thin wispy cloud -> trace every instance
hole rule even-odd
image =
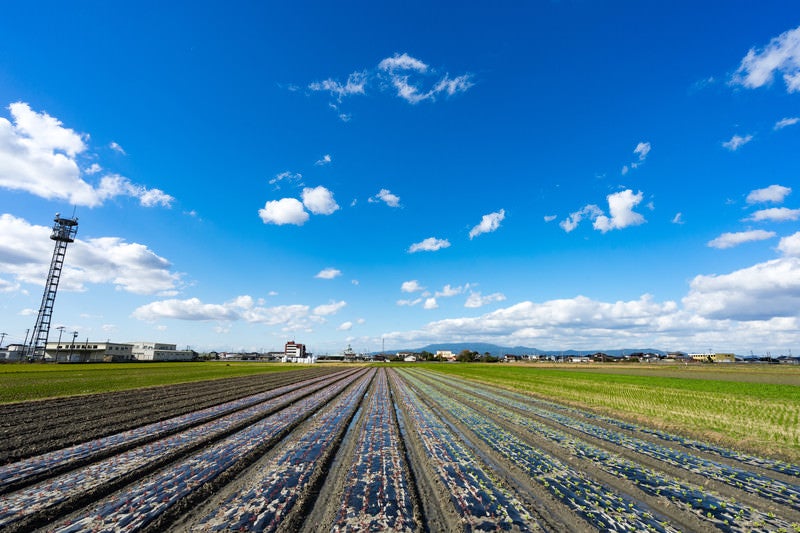
[[[469,90],[475,83],[473,75],[469,73],[452,76],[448,73],[441,74],[421,60],[406,53],[397,53],[381,60],[375,68],[352,72],[344,82],[331,78],[310,83],[307,88],[313,92],[326,92],[334,98],[336,103],[332,105],[342,120],[348,121],[350,116],[342,113],[337,104],[341,104],[346,97],[368,94],[368,89],[378,91],[393,91],[396,96],[412,105],[426,101],[433,102],[442,97],[451,97]]]
[[[330,164],[332,161],[330,154],[325,154],[322,158],[316,161],[315,164],[317,166],[324,166]]]
[[[726,149],[730,151],[735,151],[748,143],[753,139],[753,135],[748,134],[744,136],[735,135],[728,141],[722,142],[722,146]]]
[[[326,280],[334,279],[342,275],[342,272],[338,269],[329,267],[322,270],[313,277],[320,279],[328,279]]]
[[[800,121],[800,117],[786,117],[776,122],[772,129],[776,131],[796,124]]]
[[[762,230],[751,230],[749,231],[724,233],[718,237],[712,240],[707,243],[708,247],[720,249],[726,249],[738,246],[745,243],[765,240],[770,239],[776,236],[775,232]]]

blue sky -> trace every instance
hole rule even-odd
[[[294,338],[318,353],[337,352],[350,343],[355,350],[414,348],[433,342],[477,341],[551,349],[659,348],[664,350],[799,353],[800,339],[800,6],[793,2],[603,2],[569,1],[438,3],[204,2],[181,3],[17,2],[5,7],[0,24],[0,308],[5,342],[19,342],[34,324],[52,251],[48,230],[55,212],[79,216],[78,240],[69,247],[52,322],[86,338],[117,341],[154,340],[202,350],[271,350]]]

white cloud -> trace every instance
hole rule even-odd
[[[101,237],[86,240],[78,239],[68,246],[67,255],[59,286],[61,290],[84,291],[87,284],[111,284],[124,291],[139,294],[169,294],[174,292],[181,279],[181,275],[170,271],[171,265],[168,260],[157,255],[146,246],[138,243],[129,243],[118,237]],[[52,253],[51,227],[31,225],[23,219],[4,213],[0,218],[0,234],[4,235],[0,242],[0,274],[12,275],[17,283],[28,283],[41,285],[45,282],[49,268],[49,259]]]
[[[621,175],[625,176],[626,175],[627,175],[630,169],[629,168],[627,165],[624,165],[621,170]]]
[[[368,200],[369,203],[376,203],[382,201],[387,205],[391,207],[400,207],[400,198],[387,189],[381,189],[374,197],[370,197]]]
[[[334,268],[325,268],[315,275],[315,278],[324,279],[333,279],[341,275],[343,273],[339,270]]]
[[[16,292],[20,290],[21,286],[17,283],[13,283],[1,278],[0,279],[0,293],[5,292]]]
[[[438,308],[438,304],[435,297],[430,297],[425,300],[423,307],[423,308],[427,310],[437,309]]]
[[[436,291],[435,294],[436,297],[452,297],[461,294],[470,287],[470,283],[463,286],[452,287],[450,284],[446,284],[441,291]]]
[[[420,242],[411,245],[408,250],[409,253],[415,253],[421,251],[437,251],[450,246],[450,242],[445,239],[438,239],[433,237],[429,237]]]
[[[316,161],[315,164],[317,166],[323,166],[331,163],[332,160],[330,154],[325,154],[321,159]]]
[[[350,321],[346,321],[341,324],[337,329],[337,330],[342,331],[348,331],[352,329],[353,325],[354,324]]]
[[[336,302],[332,301],[328,304],[320,305],[314,308],[313,313],[319,316],[328,316],[336,313],[340,310],[347,305],[345,301],[340,301]]]
[[[330,78],[321,82],[313,82],[307,87],[313,91],[325,91],[336,97],[340,103],[344,97],[361,94],[365,94],[365,87],[367,83],[367,75],[365,71],[360,72],[354,72],[349,75],[347,81],[343,84]]]
[[[796,257],[800,257],[800,232],[797,232],[792,235],[781,238],[777,249],[785,256]]]
[[[298,173],[293,173],[289,171],[285,171],[278,174],[273,178],[269,180],[269,185],[275,185],[277,190],[279,187],[279,183],[283,181],[292,182],[297,184],[301,184],[299,180],[302,180],[302,174]]]
[[[418,304],[422,301],[422,298],[418,298],[413,300],[409,299],[406,299],[398,300],[397,303],[398,306],[414,306]]]
[[[271,307],[255,306],[251,296],[243,295],[221,304],[213,304],[203,303],[199,298],[191,298],[182,300],[174,299],[153,302],[139,307],[131,314],[135,319],[151,322],[163,319],[194,321],[218,321],[225,322],[242,321],[270,326],[283,326],[283,332],[303,329],[307,330],[314,324],[324,320],[320,315],[311,316],[309,306],[296,304]],[[230,331],[224,324],[219,326],[223,331]]]
[[[774,184],[764,188],[751,191],[746,198],[747,204],[764,203],[782,203],[786,197],[791,193],[792,189],[784,186]]]
[[[162,205],[169,207],[173,198],[162,191],[133,184],[126,178],[112,174],[103,178],[97,188],[84,180],[76,158],[86,152],[88,136],[64,127],[60,121],[46,113],[36,113],[26,103],[17,102],[8,106],[14,123],[0,116],[0,187],[15,190],[21,190],[46,199],[64,200],[75,205],[94,207],[115,196],[131,196],[139,199],[142,206]],[[84,172],[88,176],[97,174],[102,168],[95,162]]]
[[[800,306],[800,257],[784,257],[762,263],[723,275],[698,275],[691,281],[689,294],[682,300],[687,309],[705,317],[720,319],[747,320],[765,320],[777,317],[797,317]]]
[[[127,155],[124,149],[117,143],[112,141],[109,145],[109,148],[118,153],[123,155]]]
[[[330,215],[339,209],[339,205],[335,202],[332,192],[322,186],[312,188],[304,188],[302,192],[303,205],[314,214]]]
[[[773,129],[777,131],[786,127],[794,125],[800,122],[800,117],[786,117],[778,121],[777,121],[773,127]]]
[[[409,280],[411,281],[406,281],[401,284],[401,291],[403,292],[410,293],[417,292],[425,290],[425,287],[420,284],[417,280]]]
[[[505,212],[502,208],[500,211],[491,213],[483,216],[481,222],[470,230],[469,235],[470,239],[482,234],[495,231],[499,228],[500,224],[505,219]]]
[[[684,222],[682,218],[682,213],[678,212],[673,218],[671,222],[674,224],[683,224]]]
[[[760,230],[747,231],[731,233],[724,233],[706,244],[710,247],[720,249],[725,249],[734,247],[744,243],[765,240],[775,237],[775,232]]]
[[[744,136],[735,135],[728,141],[722,143],[722,146],[730,151],[735,151],[751,141],[753,138],[753,136],[749,134]]]
[[[547,224],[548,223],[556,219],[557,217],[557,215],[546,215],[544,216],[544,220]]]
[[[584,217],[588,216],[590,220],[594,220],[603,214],[599,207],[593,204],[589,204],[580,210],[572,213],[564,220],[558,224],[564,231],[568,233],[572,231],[577,227]]]
[[[507,298],[501,293],[493,293],[483,297],[480,292],[471,292],[464,305],[466,308],[478,308],[490,303],[503,301]]]
[[[744,220],[748,221],[777,221],[777,222],[798,220],[800,217],[800,209],[791,209],[784,207],[772,208],[759,210],[755,212]]]
[[[651,146],[649,142],[639,142],[633,152],[634,154],[638,155],[639,160],[640,162],[644,161],[651,150]]]
[[[423,73],[428,70],[428,65],[421,61],[408,55],[406,52],[401,55],[396,53],[393,57],[384,59],[378,65],[379,69],[391,72],[397,70],[414,70]]]
[[[741,85],[748,88],[757,88],[771,83],[775,73],[781,73],[788,92],[800,91],[800,27],[787,31],[769,41],[767,46],[760,50],[750,49],[732,78],[731,83]]]
[[[270,223],[278,225],[292,224],[300,226],[304,224],[309,218],[308,213],[304,210],[303,205],[300,201],[294,198],[285,198],[275,201],[267,201],[264,208],[259,210],[259,216],[265,224]]]
[[[643,195],[641,191],[635,194],[630,189],[611,194],[607,196],[609,207],[610,217],[603,215],[598,215],[592,227],[604,233],[614,229],[622,229],[631,226],[639,225],[646,222],[645,218],[640,214],[633,211],[633,208],[641,202]]]

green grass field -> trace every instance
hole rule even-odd
[[[763,455],[796,461],[800,460],[800,367],[788,365],[691,365],[684,367],[660,365],[596,365],[506,364],[433,364],[428,366],[433,370],[511,389],[589,409],[609,415]]]
[[[0,403],[16,402],[63,396],[115,391],[153,386],[208,380],[298,369],[304,365],[290,364],[247,362],[213,362],[147,363],[136,364],[124,363],[108,363],[67,365],[41,364],[0,364]]]

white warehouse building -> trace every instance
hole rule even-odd
[[[194,356],[194,352],[190,350],[177,350],[176,344],[169,344],[149,342],[131,342],[133,356],[136,360],[143,361],[188,361],[192,360]]]

